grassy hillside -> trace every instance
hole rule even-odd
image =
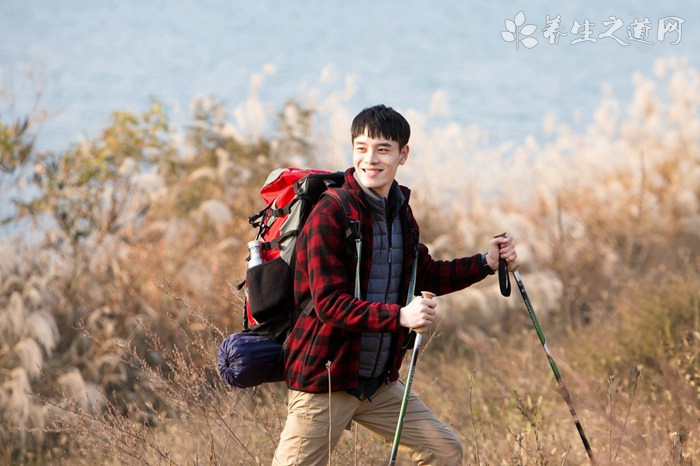
[[[273,115],[253,97],[232,110],[204,98],[193,102],[191,123],[184,131],[171,128],[166,109],[155,100],[144,113],[114,112],[110,123],[96,138],[80,141],[63,154],[37,149],[38,113],[15,120],[0,117],[0,194],[5,211],[0,267],[0,464],[268,464],[286,417],[285,388],[278,384],[237,391],[221,382],[216,370],[215,351],[225,336],[241,328],[242,295],[234,286],[243,279],[247,241],[255,235],[246,218],[262,207],[256,192],[272,167],[289,165],[339,169],[346,168],[350,117],[355,111],[330,100],[312,105],[288,104]],[[635,97],[627,110],[607,94],[587,127],[570,127],[548,119],[549,141],[529,139],[519,146],[490,147],[482,132],[454,124],[433,124],[428,116],[409,110],[405,112],[413,126],[411,157],[398,178],[415,189],[412,201],[425,240],[437,258],[482,252],[491,236],[506,230],[515,236],[521,258],[521,274],[600,464],[695,464],[700,456],[700,100],[700,73],[680,62],[660,62],[654,77],[634,76]],[[466,449],[466,464],[585,464],[585,452],[517,291],[508,299],[500,296],[493,278],[462,292],[439,298],[441,319],[419,361],[414,388],[433,410],[460,434]],[[345,433],[332,464],[382,464],[391,448],[359,428]],[[264,136],[249,136],[244,128],[260,127],[262,121],[277,129]]]

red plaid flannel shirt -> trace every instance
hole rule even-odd
[[[361,332],[393,332],[394,336],[387,376],[390,381],[396,380],[405,354],[405,344],[410,331],[399,324],[400,305],[366,301],[353,297],[356,263],[346,252],[345,228],[347,223],[344,212],[337,199],[324,195],[314,208],[299,236],[296,247],[297,258],[294,280],[295,298],[297,306],[312,299],[314,310],[307,315],[301,314],[285,343],[286,359],[286,382],[290,388],[313,393],[328,392],[330,371],[330,390],[335,391],[356,388],[358,383]],[[427,290],[441,295],[462,289],[485,278],[480,254],[450,261],[437,261],[432,259],[425,244],[418,244],[418,259],[416,291]],[[360,275],[362,295],[366,294],[371,265],[373,230],[373,221],[361,189],[352,174],[353,168],[346,171],[346,182],[343,187],[355,197],[361,222],[362,246]],[[407,296],[419,228],[408,204],[410,191],[402,186],[406,200],[401,209],[405,254],[401,296]]]

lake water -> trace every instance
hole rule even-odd
[[[188,105],[196,95],[212,96],[232,108],[250,96],[250,77],[272,64],[275,72],[267,76],[259,90],[260,99],[275,107],[292,98],[320,97],[348,87],[344,103],[353,113],[365,106],[382,102],[403,110],[410,109],[464,125],[477,125],[490,133],[489,143],[521,142],[527,134],[543,138],[542,118],[550,113],[565,121],[576,122],[577,113],[584,123],[602,98],[602,87],[608,84],[624,104],[631,98],[632,73],[641,72],[652,77],[656,59],[679,56],[700,68],[700,8],[695,1],[588,2],[577,5],[541,1],[439,2],[408,0],[399,2],[359,0],[351,2],[304,0],[280,2],[126,0],[79,1],[3,0],[0,4],[0,79],[18,114],[30,108],[33,91],[26,70],[40,71],[46,84],[40,105],[52,114],[42,128],[40,146],[60,151],[82,135],[93,136],[107,123],[110,111],[121,109],[140,111],[147,107],[149,95],[166,102],[176,123],[187,121]],[[507,21],[523,10],[526,24],[535,24],[538,43],[532,50],[501,39]],[[570,31],[576,22],[590,21],[593,38],[609,29],[602,24],[614,15],[626,24],[614,34],[631,44],[623,47],[610,37],[571,45],[578,36]],[[657,40],[658,20],[667,17],[682,18],[680,43],[671,45],[679,34],[670,32],[663,41]],[[627,40],[626,26],[649,19],[648,44]],[[559,44],[551,46],[543,35],[548,17],[561,16]]]

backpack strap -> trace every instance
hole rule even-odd
[[[323,194],[327,194],[338,199],[345,214],[346,224],[345,241],[351,245],[354,241],[354,258],[356,262],[355,284],[354,295],[357,299],[361,299],[360,280],[360,265],[362,241],[361,234],[361,227],[359,217],[356,210],[351,209],[354,202],[350,193],[344,189],[329,189]]]
[[[321,195],[327,195],[336,199],[342,207],[346,221],[345,238],[348,251],[356,261],[356,265],[354,295],[357,299],[361,299],[360,263],[362,246],[361,227],[359,217],[357,210],[353,208],[355,202],[350,193],[343,189],[329,188]],[[313,308],[313,301],[309,299],[301,305],[301,312],[306,315],[310,314]]]

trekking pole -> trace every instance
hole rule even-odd
[[[566,402],[573,418],[578,432],[585,448],[588,456],[592,464],[596,464],[592,452],[589,442],[584,432],[583,427],[579,419],[569,392],[563,382],[562,378],[540,325],[520,275],[517,269],[519,265],[515,264],[511,270],[526,306],[527,310],[536,330],[558,384],[562,396]],[[499,262],[499,278],[502,284],[507,281],[508,267],[508,262],[500,257]],[[502,285],[502,292],[505,290]],[[506,279],[502,279],[505,274]]]
[[[395,434],[389,464],[391,466],[395,465],[402,431],[403,423],[408,401],[417,359],[422,340],[422,336],[421,332],[416,331],[416,335],[406,383]],[[427,299],[431,299],[435,297],[434,293],[422,291],[421,293],[423,298]]]

